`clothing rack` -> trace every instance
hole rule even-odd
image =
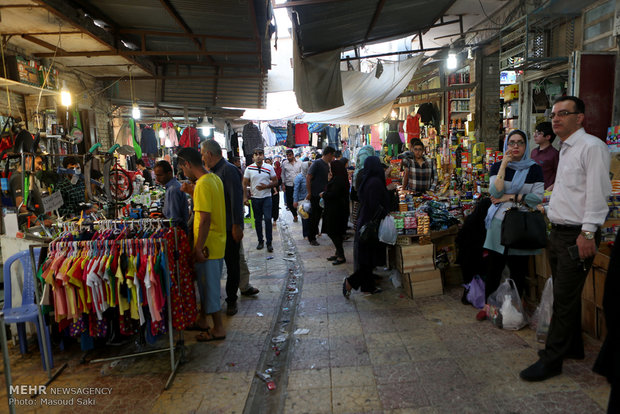
[[[184,344],[184,330],[178,330],[179,337],[175,346],[174,341],[174,332],[172,322],[171,283],[170,277],[165,278],[167,296],[166,301],[168,309],[168,329],[169,345],[164,348],[146,351],[141,351],[113,357],[93,359],[89,363],[98,363],[155,354],[163,352],[170,352],[170,360],[171,372],[165,385],[164,390],[169,389],[175,377],[181,363],[185,362],[186,351]],[[124,220],[120,219],[100,220],[74,225],[78,227],[99,225],[104,228],[116,228],[124,226],[147,225],[159,225],[168,224],[173,230],[175,243],[174,250],[170,255],[170,251],[167,240],[159,240],[169,260],[174,259],[177,284],[180,293],[180,273],[178,263],[178,238],[177,233],[178,229],[172,225],[172,220],[168,219],[158,219],[146,218],[144,219],[132,219]],[[61,246],[87,246],[98,241],[69,241],[65,242],[59,241],[52,243],[57,243]],[[102,242],[110,244],[121,244],[123,240],[107,240]],[[73,227],[73,223],[67,223],[69,227]],[[178,359],[175,354],[175,350],[178,350]]]

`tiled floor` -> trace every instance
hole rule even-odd
[[[311,413],[603,413],[610,389],[604,379],[592,373],[591,367],[601,344],[587,338],[586,360],[565,362],[563,375],[541,383],[526,383],[519,379],[518,372],[536,360],[537,344],[529,328],[517,332],[497,330],[489,323],[475,321],[476,309],[460,304],[460,288],[449,289],[444,296],[412,300],[385,279],[382,294],[367,296],[354,291],[349,301],[343,298],[341,292],[342,279],[352,271],[352,242],[344,243],[349,263],[335,267],[324,259],[334,251],[326,235],[319,238],[321,246],[312,248],[301,236],[301,223],[293,223],[290,214],[283,209],[278,232],[274,231],[274,253],[255,250],[256,236],[253,230],[246,229],[244,241],[252,283],[262,291],[256,298],[241,297],[237,316],[225,317],[228,338],[222,342],[196,343],[192,332],[185,333],[188,362],[182,365],[171,388],[163,391],[170,369],[169,353],[162,353],[151,356],[97,364],[80,364],[79,345],[65,351],[54,350],[56,366],[67,361],[68,367],[50,387],[112,387],[110,395],[91,396],[95,405],[79,406],[76,397],[70,406],[52,407],[41,398],[19,397],[35,405],[18,408],[17,412],[180,413],[257,413],[264,412]],[[12,346],[11,363],[14,384],[27,385],[43,384],[47,378],[41,369],[38,351],[22,358]],[[275,367],[276,390],[270,391],[254,374],[271,366]],[[282,295],[292,273],[297,273],[298,294]],[[277,351],[282,353],[276,357],[271,338],[284,332],[291,333]],[[6,391],[3,375],[0,379],[1,413],[6,409]],[[298,300],[297,307],[284,314],[281,309]],[[292,335],[296,328],[309,329],[306,335]],[[104,350],[89,354],[88,359],[104,355]],[[49,400],[62,397],[48,395]],[[296,246],[292,253],[291,238]]]

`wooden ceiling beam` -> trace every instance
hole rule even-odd
[[[386,0],[380,0],[377,4],[376,8],[371,21],[369,25],[366,33],[364,39],[365,43],[368,39],[372,30],[374,27],[378,19]]]
[[[46,48],[53,51],[57,51],[62,53],[66,53],[66,51],[61,48],[37,38],[29,34],[22,34],[21,37],[26,40],[30,41],[30,42]]]
[[[224,56],[245,55],[256,55],[259,53],[255,51],[181,51],[177,50],[165,51],[155,51],[149,50],[145,51],[137,50],[124,50],[112,49],[114,50],[100,51],[77,51],[73,52],[69,51],[60,52],[56,53],[55,57],[89,57],[112,56],[130,57],[133,56],[197,56],[220,55]],[[54,53],[34,53],[33,56],[40,58],[49,58],[54,56]],[[214,66],[218,66],[218,64],[214,62]]]
[[[59,19],[66,22],[107,47],[112,48],[112,51],[116,50],[114,35],[95,25],[92,19],[84,16],[84,13],[79,11],[68,2],[64,0],[36,0],[39,5]],[[149,60],[140,56],[130,55],[126,55],[129,62],[136,65],[149,74],[154,74],[154,64]],[[108,21],[109,25],[115,26],[114,21]],[[46,57],[52,57],[53,55]]]
[[[341,1],[348,1],[346,0],[291,0],[284,3],[274,5],[273,8],[289,8],[301,6],[312,5],[326,3],[333,3]]]
[[[166,37],[176,37],[198,39],[203,39],[224,40],[231,41],[252,42],[256,39],[252,37],[246,37],[228,36],[208,34],[186,33],[151,30],[135,29],[122,28],[118,30],[118,34],[129,34]]]

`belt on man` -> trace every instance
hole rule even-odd
[[[557,224],[551,223],[551,225],[552,229],[562,231],[580,231],[582,226],[578,225],[573,225]]]

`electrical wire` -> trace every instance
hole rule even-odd
[[[490,22],[497,26],[501,26],[501,24],[496,22],[493,20],[491,18],[487,13],[485,10],[481,0],[478,0],[479,3],[482,11],[483,13]]]
[[[0,41],[0,50],[2,59],[2,63],[5,77],[7,76],[7,72],[5,60],[4,47],[4,36]],[[8,82],[6,85],[6,92],[8,103],[8,116],[10,119],[12,112],[10,95]]]

